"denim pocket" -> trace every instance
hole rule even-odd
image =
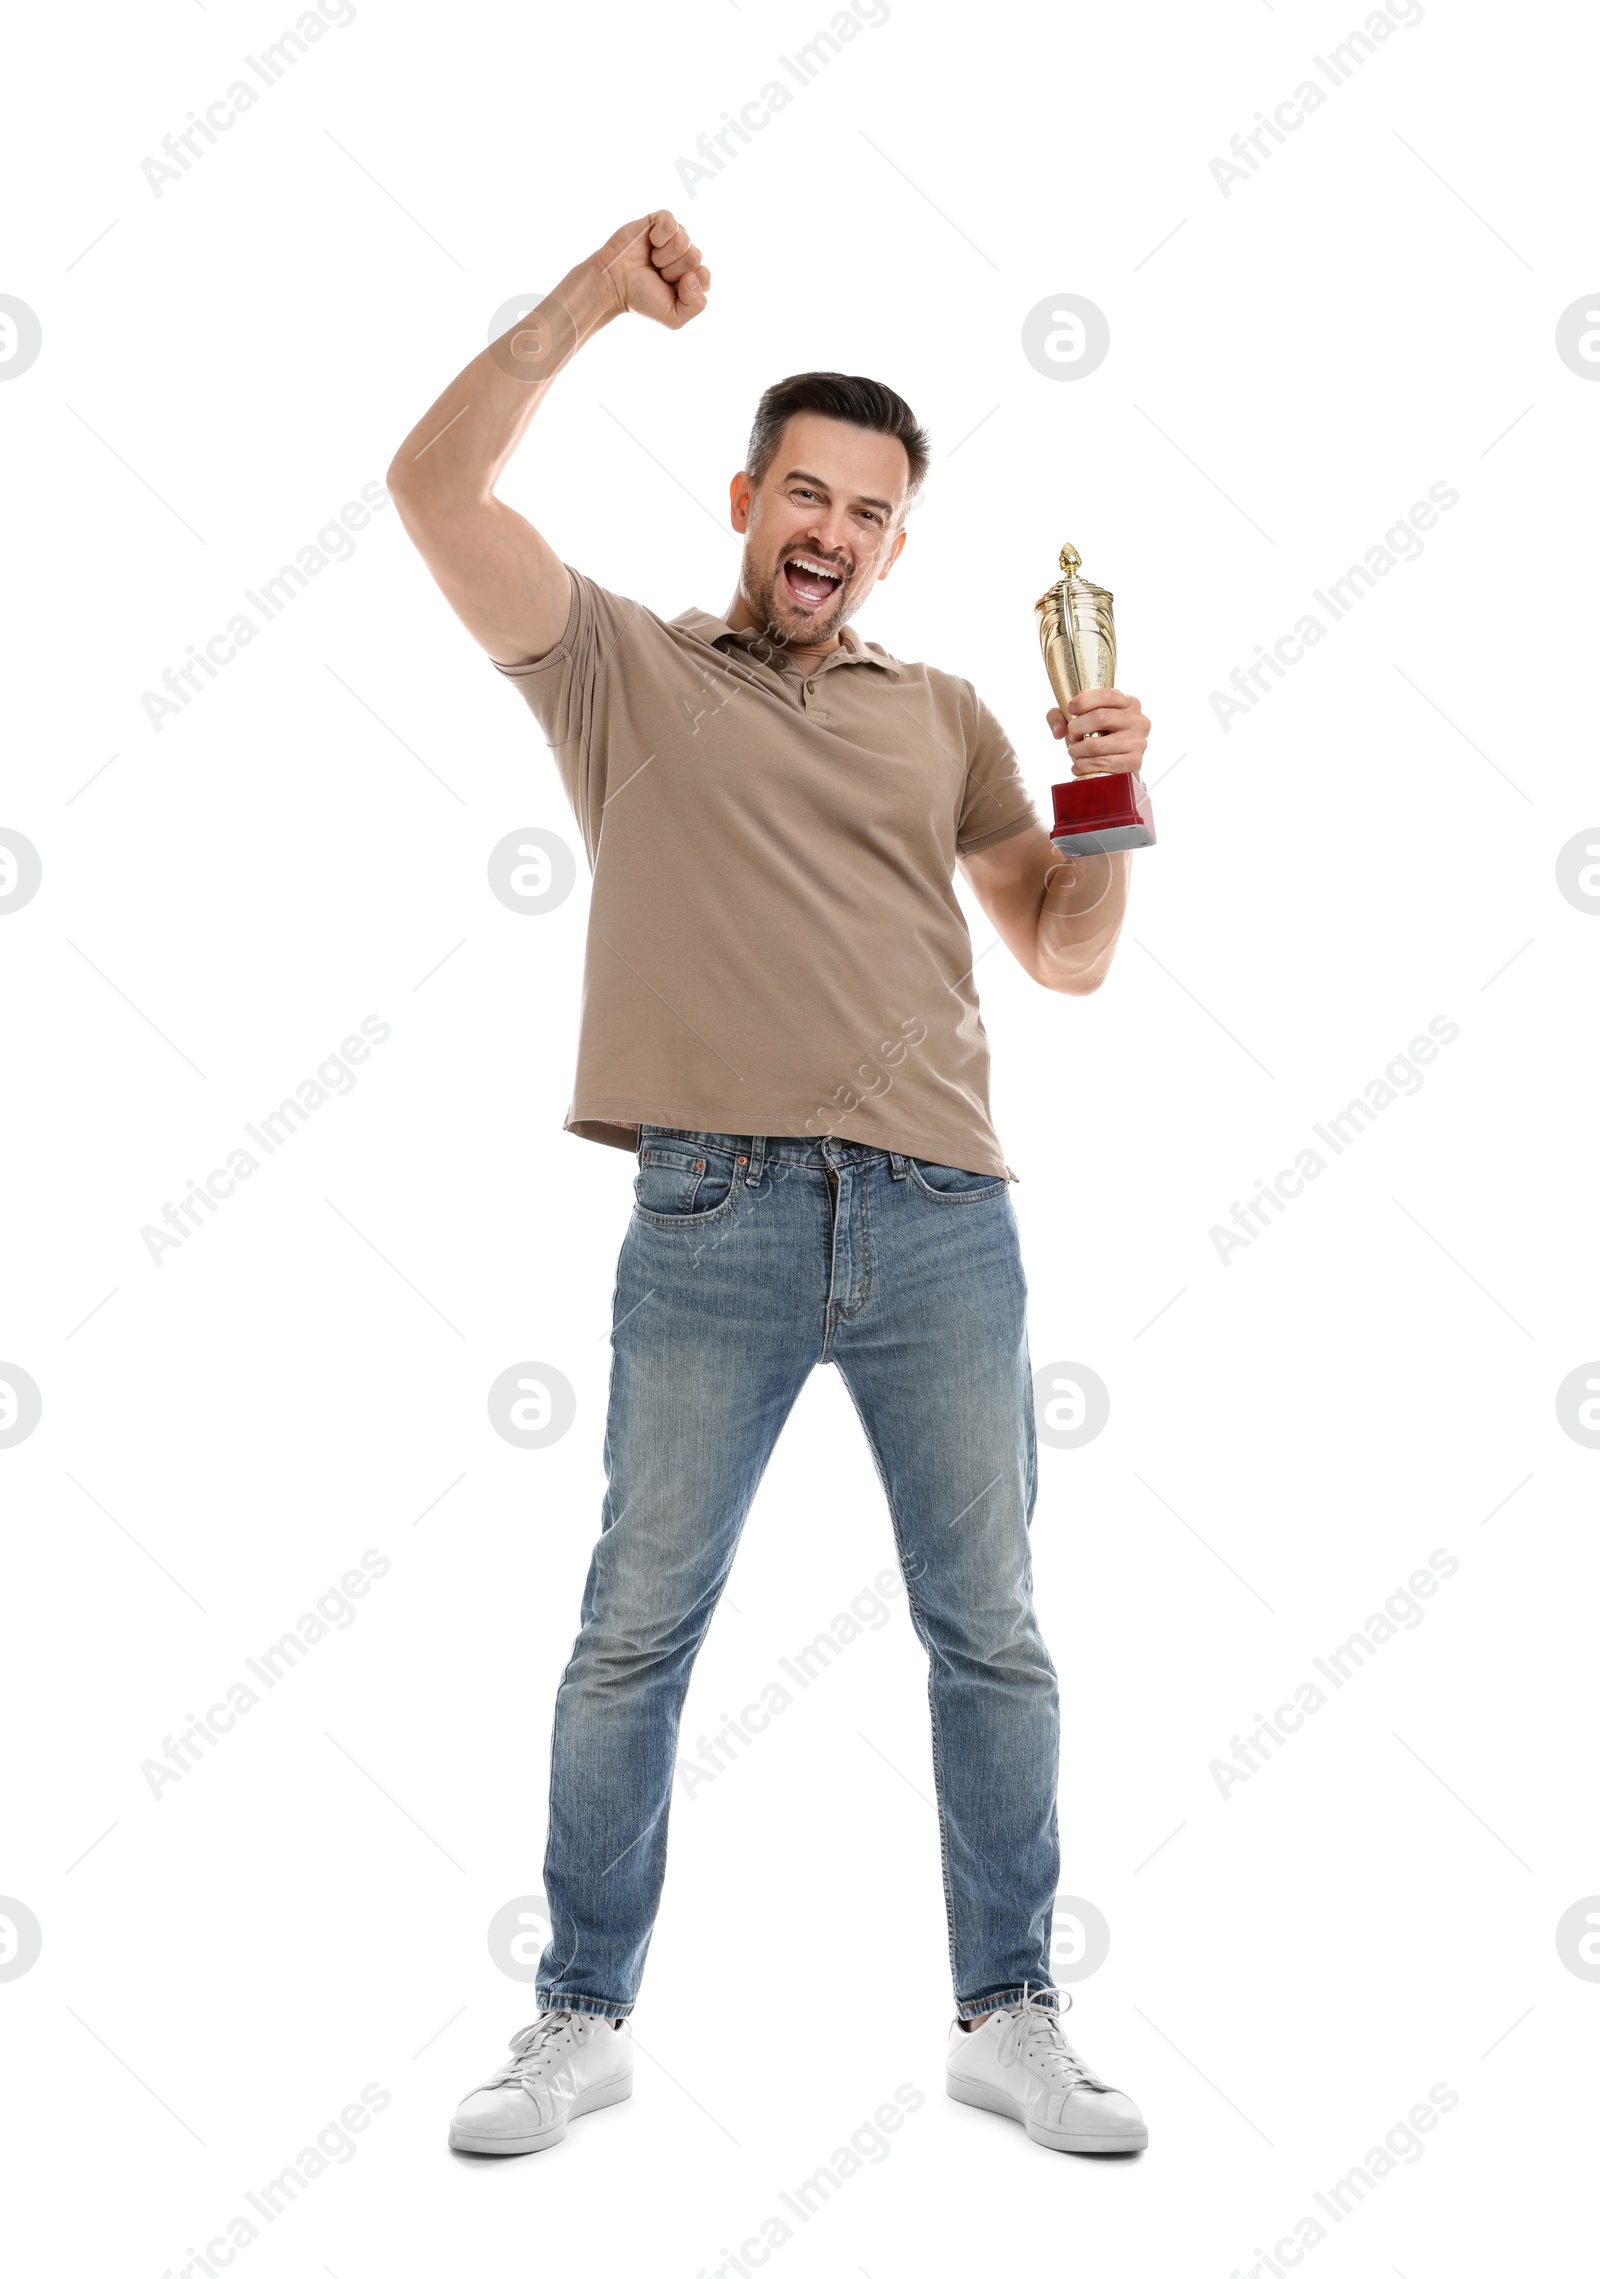
[[[650,1223],[663,1225],[700,1224],[731,1209],[737,1196],[734,1152],[669,1136],[653,1136],[640,1144],[634,1189],[636,1214]]]
[[[908,1156],[906,1163],[911,1180],[928,1198],[941,1203],[961,1203],[978,1201],[1006,1192],[1010,1181]]]

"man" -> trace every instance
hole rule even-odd
[[[636,1203],[617,1271],[603,1523],[555,1713],[545,1885],[553,1930],[538,1971],[539,2016],[455,2115],[451,2144],[480,2153],[532,2152],[560,2140],[570,2118],[630,2094],[632,2012],[659,1899],[681,1703],[760,1476],[804,1380],[820,1361],[839,1365],[884,1481],[912,1617],[927,1654],[955,2010],[946,2075],[952,2096],[1020,2119],[1036,2143],[1071,2151],[1139,2150],[1148,2140],[1137,2106],[1090,2071],[1064,2038],[1048,1960],[1057,1868],[1057,1678],[1033,1614],[1029,1544],[1036,1462],[1023,1278],[1007,1168],[989,1118],[987,1054],[954,865],[1024,970],[1047,989],[1081,996],[1104,979],[1123,919],[1128,855],[1058,859],[1002,730],[967,682],[861,642],[849,622],[899,557],[929,448],[906,404],[878,382],[808,373],[768,389],[729,501],[744,546],[738,589],[724,619],[692,608],[668,623],[574,570],[493,488],[554,376],[601,326],[631,311],[678,330],[705,309],[711,277],[687,231],[663,211],[627,225],[569,274],[524,325],[472,361],[401,445],[387,476],[402,519],[449,603],[541,721],[584,838],[593,877],[576,1087],[566,1129],[637,1153]],[[1137,768],[1150,728],[1135,699],[1108,689],[1047,715],[1079,769]]]

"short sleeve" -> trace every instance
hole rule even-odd
[[[558,644],[543,657],[529,664],[508,666],[491,659],[496,670],[515,685],[544,730],[571,805],[587,836],[605,797],[603,740],[595,737],[596,716],[603,713],[603,684],[608,673],[619,669],[629,628],[645,613],[642,604],[608,590],[568,564],[572,598],[567,621]]]
[[[957,854],[970,854],[1032,825],[1042,827],[1042,820],[1028,791],[1013,746],[996,716],[965,682],[971,701],[966,774],[956,836]]]

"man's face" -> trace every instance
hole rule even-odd
[[[775,643],[803,648],[828,644],[865,601],[872,585],[886,575],[904,544],[909,465],[904,446],[895,438],[809,411],[788,420],[769,468],[757,487],[742,473],[730,485],[733,527],[746,535],[739,580],[742,599]]]

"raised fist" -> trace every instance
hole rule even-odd
[[[711,275],[686,228],[664,209],[622,226],[594,258],[621,310],[636,313],[678,330],[705,308]]]

